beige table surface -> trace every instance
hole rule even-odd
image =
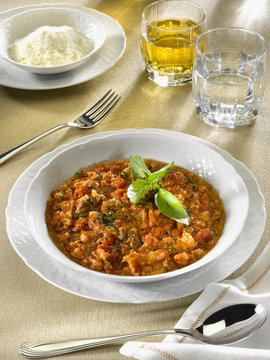
[[[199,294],[168,302],[148,304],[115,304],[94,301],[79,297],[57,288],[40,278],[36,273],[29,269],[11,247],[5,228],[5,210],[9,193],[18,176],[36,159],[60,145],[91,133],[128,128],[163,128],[194,135],[207,140],[228,151],[250,169],[257,179],[266,200],[266,209],[269,213],[270,193],[270,100],[269,71],[266,76],[266,88],[258,119],[253,126],[231,130],[218,130],[202,123],[196,113],[190,86],[175,88],[161,88],[147,79],[139,51],[140,18],[143,7],[152,1],[136,0],[73,0],[68,3],[96,9],[111,16],[121,24],[127,36],[127,48],[122,58],[113,68],[97,78],[77,86],[52,91],[25,91],[0,86],[0,153],[59,123],[71,120],[77,116],[108,89],[112,88],[122,95],[122,100],[115,110],[100,126],[87,132],[73,129],[59,131],[27,149],[5,164],[0,167],[0,207],[1,213],[0,232],[0,274],[1,278],[0,287],[0,360],[21,359],[16,350],[22,341],[42,339],[99,336],[159,328],[171,328],[189,305]],[[206,8],[209,28],[219,26],[238,26],[247,27],[261,33],[270,42],[270,2],[266,0],[196,0]],[[61,356],[57,358],[78,360],[89,359],[125,359],[118,353],[119,345],[106,348]],[[237,277],[248,269],[261,252],[268,241],[270,235],[267,221],[264,234],[257,249],[247,262],[229,277]],[[0,11],[34,3],[55,3],[47,0],[0,0]]]

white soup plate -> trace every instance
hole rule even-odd
[[[179,139],[168,134],[155,132],[151,133],[133,130],[135,131],[114,133],[87,140],[83,143],[74,145],[58,153],[46,164],[38,172],[30,184],[26,193],[24,210],[28,227],[36,241],[46,253],[56,261],[61,263],[70,268],[105,279],[131,283],[148,282],[167,279],[198,269],[217,258],[230,247],[237,238],[244,226],[249,209],[249,198],[246,185],[233,166],[220,155],[208,147],[188,138]],[[221,237],[214,248],[200,260],[184,268],[163,274],[136,277],[112,275],[94,271],[85,268],[72,261],[59,251],[49,236],[45,221],[45,213],[46,203],[50,196],[50,192],[57,188],[80,169],[96,163],[112,160],[123,159],[135,154],[148,158],[163,161],[167,163],[174,161],[176,165],[183,167],[195,173],[214,186],[223,202],[226,216],[224,229]]]

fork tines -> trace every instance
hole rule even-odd
[[[95,123],[100,121],[110,113],[116,105],[118,101],[119,101],[121,97],[113,91],[110,89],[101,99],[86,112],[83,115],[87,117],[88,119],[93,121]]]

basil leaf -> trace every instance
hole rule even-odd
[[[129,186],[127,191],[127,195],[131,202],[135,204],[138,203],[141,198],[150,190],[150,186],[146,180],[136,180]]]
[[[155,194],[155,203],[158,208],[164,215],[173,219],[178,222],[185,223],[183,224],[189,225],[189,219],[187,213],[184,208],[180,201],[171,193],[168,191],[160,188],[157,194]]]
[[[149,176],[148,181],[152,183],[156,183],[162,180],[163,178],[169,171],[172,167],[173,167],[174,163],[173,161],[172,163],[153,173]]]
[[[138,155],[130,155],[129,160],[130,158],[130,165],[131,171],[135,179],[138,178],[142,179],[146,177],[147,179],[151,173],[144,162],[143,158]]]

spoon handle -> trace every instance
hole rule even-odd
[[[124,335],[108,337],[88,339],[73,340],[44,342],[27,342],[20,345],[19,349],[19,353],[24,356],[28,358],[43,358],[77,351],[100,346],[105,345],[112,343],[122,342],[128,340],[146,336],[167,335],[172,334],[176,334],[176,331],[172,329],[173,330],[157,330],[145,332]],[[180,330],[177,330],[178,335]],[[186,334],[185,330],[182,332]]]

